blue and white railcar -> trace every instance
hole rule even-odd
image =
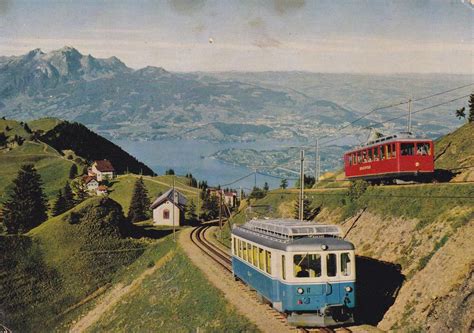
[[[355,292],[355,256],[353,244],[340,238],[340,230],[338,226],[292,220],[251,220],[243,225],[234,227],[232,231],[232,264],[234,276],[254,289],[277,310],[288,315],[288,322],[295,326],[318,327],[341,325],[354,322],[353,313],[356,305]]]

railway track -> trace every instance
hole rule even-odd
[[[215,223],[210,223],[208,224],[194,228],[190,234],[191,241],[205,254],[209,257],[227,273],[233,278],[231,255],[210,242],[206,237],[206,233]],[[267,303],[263,302],[261,298],[245,284],[239,280],[235,282],[238,283],[238,288],[244,293],[246,293],[260,305],[258,306],[262,306],[266,312],[285,325],[290,330],[294,332],[309,333],[321,332],[322,333],[349,333],[352,331],[347,328],[342,327],[333,329],[331,328],[309,328],[293,327],[288,325],[285,315],[276,310]]]

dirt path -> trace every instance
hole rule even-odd
[[[121,283],[117,284],[97,305],[76,323],[69,331],[75,333],[83,332],[86,330],[99,320],[101,316],[116,305],[123,297],[137,289],[146,277],[152,274],[168,262],[174,256],[174,251],[171,251],[156,262],[154,266],[146,270],[130,284],[125,286]]]
[[[267,310],[247,293],[243,293],[243,287],[229,277],[222,268],[216,266],[211,259],[199,250],[191,241],[189,237],[192,229],[184,229],[179,234],[179,243],[189,258],[205,275],[212,284],[223,292],[228,302],[235,306],[240,313],[245,316],[251,321],[263,332],[273,333],[278,332],[295,332],[295,330],[275,319],[274,312]]]

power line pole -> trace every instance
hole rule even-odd
[[[316,138],[316,147],[315,166],[315,182],[316,184],[319,182],[320,172],[320,161],[319,142],[319,138]]]
[[[173,177],[173,182],[172,186],[173,198],[172,215],[173,229],[173,241],[176,242],[175,229],[175,204],[176,200],[175,181],[174,174]]]
[[[223,191],[222,189],[218,192],[219,194],[219,227],[220,239],[222,239],[222,201]]]
[[[257,186],[257,170],[255,167],[254,172],[254,188],[258,187]]]
[[[300,152],[300,185],[299,204],[299,220],[303,222],[303,212],[304,192],[304,151],[303,148]]]
[[[412,122],[411,115],[412,117],[411,112],[411,101],[412,103],[411,97],[408,101],[408,113],[407,128],[407,132],[410,133],[411,133]]]

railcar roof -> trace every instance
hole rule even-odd
[[[327,246],[327,250],[354,250],[353,244],[340,238],[333,234],[301,233],[296,236],[286,238],[279,235],[274,235],[253,229],[252,226],[259,225],[273,225],[278,224],[278,226],[295,227],[297,226],[306,228],[310,226],[325,227],[329,230],[331,229],[327,227],[336,227],[332,230],[340,231],[339,227],[334,225],[326,225],[307,222],[303,222],[292,220],[258,220],[248,222],[241,226],[234,227],[232,231],[233,234],[262,245],[268,247],[285,251],[294,252],[315,252],[322,251],[322,245]],[[257,222],[265,222],[264,224]]]
[[[275,219],[271,220],[251,220],[239,227],[251,230],[258,233],[280,238],[291,238],[307,236],[341,236],[341,231],[339,227],[335,225],[310,222],[291,219]]]
[[[388,143],[401,142],[430,142],[434,141],[428,138],[418,138],[411,135],[407,135],[399,134],[400,135],[395,135],[384,137],[374,140],[368,142],[350,150],[345,153],[346,154],[351,153],[373,147]]]

